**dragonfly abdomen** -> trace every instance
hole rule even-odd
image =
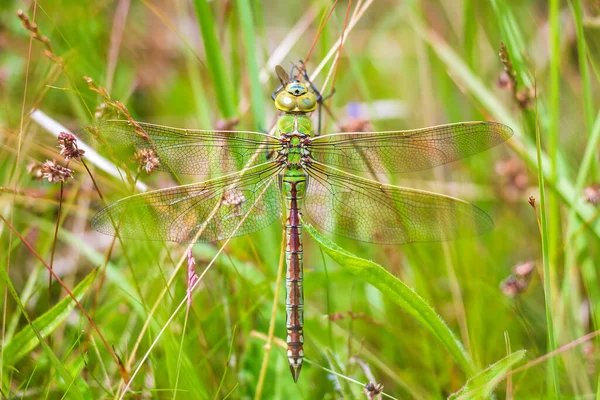
[[[286,212],[286,221],[285,225],[286,233],[286,319],[287,341],[287,354],[289,365],[294,381],[298,380],[304,356],[303,349],[304,338],[303,333],[303,263],[302,230],[299,208],[299,202],[304,196],[306,184],[306,177],[301,169],[291,168],[285,170],[282,181],[282,192],[284,197]]]

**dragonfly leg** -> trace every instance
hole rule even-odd
[[[280,91],[284,89],[284,87],[285,86],[281,85],[272,93],[271,97],[274,102],[275,100],[277,95]]]

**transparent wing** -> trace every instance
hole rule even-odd
[[[171,188],[130,196],[110,205],[99,212],[91,219],[93,228],[104,234],[115,235],[117,226],[120,235],[125,238],[149,240],[163,240],[179,242],[209,242],[247,234],[257,231],[267,226],[280,217],[281,211],[281,198],[275,175],[279,172],[280,166],[270,163],[252,168],[246,171],[199,183]],[[239,229],[235,230],[248,211],[250,212]]]
[[[400,131],[331,134],[313,138],[310,147],[311,155],[317,162],[356,171],[371,171],[389,173],[406,172],[427,169],[470,156],[500,144],[512,136],[513,132],[508,126],[492,122],[463,122],[414,130]]]
[[[157,169],[184,174],[203,175],[211,173],[233,172],[247,165],[252,166],[266,162],[269,152],[281,147],[275,136],[255,132],[237,131],[209,131],[182,129],[145,123],[139,123],[142,129],[142,133],[147,135],[147,139],[138,133],[134,127],[124,120],[111,120],[98,122],[81,128],[74,133],[87,144],[103,152],[108,152],[111,157],[122,162],[134,164],[131,158],[138,150],[153,149],[161,163]]]
[[[477,207],[455,198],[428,192],[382,184],[318,164],[313,164],[308,170],[309,182],[304,204],[304,208],[308,216],[323,229],[342,236],[362,241],[386,244],[418,242],[443,241],[477,235],[492,228],[493,224],[489,216]]]

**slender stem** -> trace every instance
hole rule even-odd
[[[274,297],[272,306],[271,315],[267,338],[264,348],[265,349],[256,391],[254,399],[257,400],[261,398],[265,378],[273,339],[276,320],[276,315],[280,289],[283,273],[283,267],[285,259],[286,239],[286,232],[284,228],[282,235],[282,243],[278,268]]]
[[[33,40],[33,36],[30,36],[25,74],[21,111],[16,158],[12,175],[13,183],[13,193],[11,201],[11,208],[10,225],[14,224],[15,205],[16,199],[16,193],[18,192],[19,168],[24,129],[26,103],[27,97]],[[8,298],[8,285],[5,284],[3,300],[2,325],[0,339],[0,343],[4,343],[5,339]],[[6,272],[8,276],[10,270],[12,242],[13,237],[12,230],[9,230],[7,252]],[[4,346],[0,346],[0,366],[4,365]],[[33,2],[33,6],[32,23],[35,23],[37,8],[37,2]],[[3,377],[4,368],[0,367],[0,382],[4,382]]]
[[[91,179],[95,189],[99,196],[104,206],[108,205],[107,204],[98,186],[96,181],[87,164],[83,158],[81,160],[82,164],[86,170]]]
[[[173,400],[175,400],[178,392],[178,387],[181,369],[181,355],[183,351],[183,347],[185,336],[186,331],[189,318],[190,307],[188,302],[188,306],[186,309],[184,320],[184,324],[182,330],[179,349],[177,361],[177,365],[176,378],[174,386],[173,395]],[[191,298],[191,293],[189,295]]]
[[[320,252],[322,259],[325,277],[326,304],[327,313],[328,317],[328,331],[329,345],[331,349],[334,354],[336,353],[335,348],[333,337],[332,324],[331,317],[332,313],[331,308],[331,301],[328,270],[327,270],[325,254],[323,250],[319,247]]]
[[[63,196],[64,190],[64,183],[62,180],[60,183],[60,194],[59,199],[58,210],[56,220],[54,235],[51,252],[51,259],[49,265],[50,269],[53,270],[53,262],[54,262],[57,239],[61,216]],[[48,304],[50,309],[51,295],[52,273],[48,275]]]
[[[545,306],[547,326],[547,333],[548,347],[551,353],[556,349],[556,342],[552,314],[552,286],[553,272],[550,263],[548,227],[546,212],[546,201],[542,163],[541,147],[539,127],[539,121],[536,125],[536,135],[538,170],[538,180],[540,195],[539,215],[540,217],[540,232],[542,244],[542,250],[543,268],[544,274],[543,279],[545,298]],[[548,381],[549,391],[554,391],[553,395],[547,394],[553,398],[560,398],[560,391],[556,361],[551,359],[548,367],[549,383]]]

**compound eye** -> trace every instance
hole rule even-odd
[[[295,82],[290,84],[289,84],[287,88],[286,89],[287,92],[295,96],[300,96],[307,93],[307,89],[306,86],[299,82]]]

